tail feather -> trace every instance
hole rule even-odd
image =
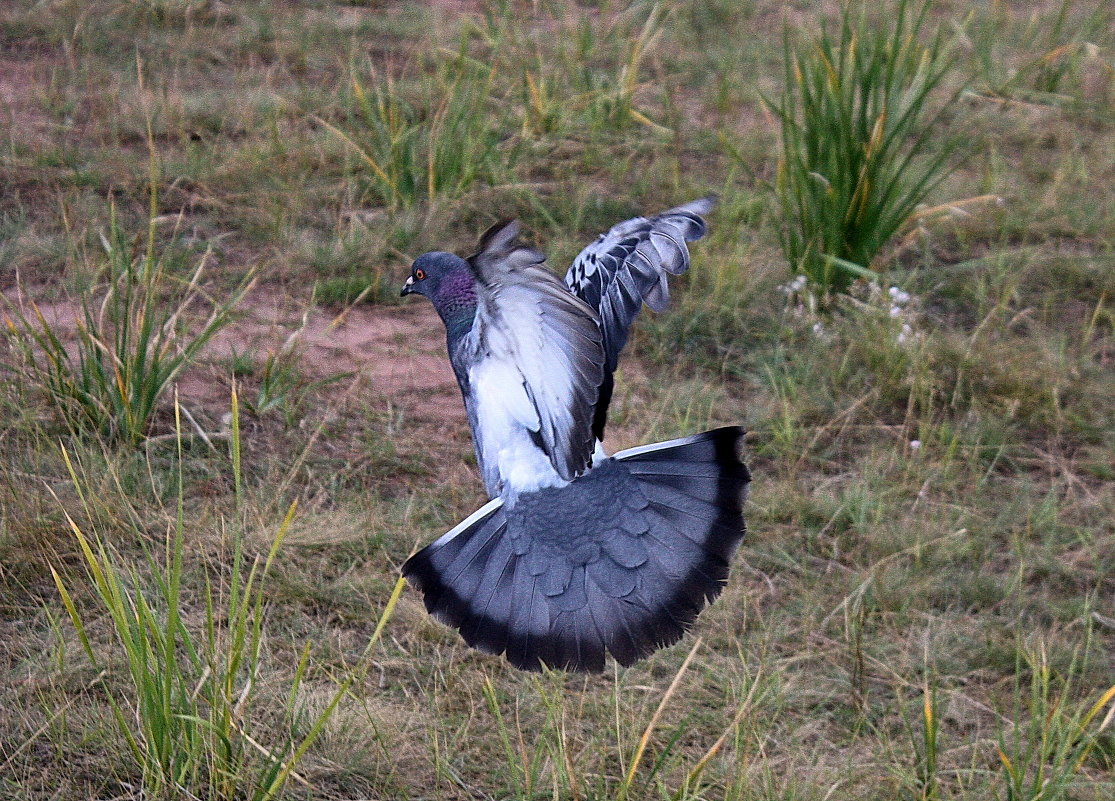
[[[671,527],[662,527],[658,530],[649,531],[647,537],[655,555],[656,566],[668,576],[671,581],[682,581],[689,571],[689,566],[701,560],[701,548],[690,539],[677,537]]]
[[[480,586],[491,589],[483,605],[475,605],[476,614],[461,627],[463,635],[467,641],[488,652],[499,653],[506,647],[506,630],[502,627],[485,625],[486,621],[506,619],[510,612],[510,602],[513,595],[515,575],[518,568],[518,562],[508,554],[505,560],[492,559],[491,565],[502,565],[497,574],[487,571],[485,577]]]
[[[495,500],[405,563],[403,573],[423,594],[427,609],[440,620],[459,629],[466,643],[489,653],[503,653],[517,667],[536,670],[543,666],[582,671],[602,671],[606,652],[626,666],[680,639],[705,604],[719,595],[729,573],[729,561],[745,532],[742,510],[750,475],[737,454],[742,429],[727,427],[686,439],[628,450],[606,460],[568,485],[520,495],[513,508]]]
[[[722,567],[724,575],[720,578],[726,577],[730,557],[738,543],[732,541],[737,533],[737,529],[714,522],[700,516],[690,514],[674,506],[652,502],[651,513],[655,515],[666,525],[671,525],[677,534],[688,538],[703,548],[708,558],[691,568],[702,571],[714,567]],[[698,525],[704,526],[705,530],[701,532],[694,527]]]
[[[683,486],[678,486],[673,482],[653,482],[653,498],[650,502],[650,507],[670,508],[697,518],[718,520],[720,509],[715,499],[710,499],[689,491]]]
[[[592,610],[597,627],[604,633],[604,639],[607,649],[620,664],[630,665],[654,648],[649,648],[644,651],[639,645],[646,640],[646,634],[638,629],[639,618],[627,614],[624,600],[611,597],[597,585],[593,585],[589,592],[589,606]]]
[[[684,477],[696,479],[704,478],[714,480],[718,480],[725,476],[725,471],[717,469],[717,465],[712,463],[672,462],[654,460],[656,461],[636,462],[630,465],[632,473],[650,478],[658,477],[665,478],[679,478]]]
[[[547,637],[550,630],[550,617],[548,605],[537,578],[532,578],[525,593],[521,593],[522,597],[516,599],[519,604],[517,610],[512,613],[508,633],[507,658],[514,666],[526,669],[538,669],[539,661],[543,661],[547,664],[553,664],[554,642]]]
[[[492,553],[505,542],[506,519],[501,502],[496,500],[483,507],[452,530],[408,559],[403,568],[404,575],[422,592],[426,607],[435,617],[448,625],[459,628],[474,616],[470,610],[485,567],[492,557]]]
[[[569,580],[565,587],[554,591],[549,591],[545,593],[560,611],[575,611],[583,607],[587,601],[586,587],[587,581],[586,566],[578,566],[569,573]]]

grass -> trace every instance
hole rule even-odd
[[[108,691],[108,703],[120,738],[126,745],[143,793],[151,797],[183,797],[271,799],[281,794],[287,781],[307,782],[296,772],[300,759],[319,736],[345,694],[366,666],[358,663],[341,681],[330,703],[301,722],[306,731],[298,732],[293,724],[303,713],[297,702],[313,646],[307,641],[297,662],[282,708],[264,712],[261,672],[263,668],[265,584],[297,509],[292,503],[266,552],[247,562],[242,518],[241,441],[237,396],[233,390],[230,447],[236,515],[231,524],[228,586],[214,590],[212,577],[205,575],[200,598],[205,620],[199,634],[183,624],[183,559],[185,531],[180,408],[176,406],[177,504],[172,531],[167,531],[161,555],[147,553],[143,570],[125,566],[99,534],[86,532],[67,514],[67,520],[79,546],[88,580],[109,620],[130,679],[128,691]],[[62,603],[93,668],[105,676],[104,660],[91,641],[87,617],[79,611],[65,580],[50,567]],[[365,652],[370,651],[396,603],[399,583]],[[84,502],[85,488],[66,451],[62,452],[75,488]],[[153,590],[142,589],[150,579]]]
[[[153,796],[204,793],[207,797],[232,798],[244,793],[269,797],[280,788],[289,770],[275,751],[285,755],[289,746],[280,740],[278,750],[257,744],[252,732],[243,730],[241,720],[251,718],[262,643],[262,596],[256,588],[257,580],[264,582],[294,512],[293,508],[277,535],[257,578],[258,562],[243,580],[242,538],[236,536],[232,551],[232,579],[228,598],[215,598],[209,588],[205,596],[205,635],[200,642],[183,626],[181,589],[184,522],[180,513],[161,559],[150,558],[145,562],[158,587],[152,597],[139,589],[144,581],[138,569],[125,570],[99,537],[93,540],[74,522],[70,523],[85,560],[88,577],[110,618],[130,672],[131,690],[127,698],[110,697],[110,705],[120,734],[134,759],[143,791]],[[52,571],[64,606],[94,668],[100,670],[100,660],[90,640],[86,624],[62,578]],[[260,767],[251,765],[249,742],[264,752]],[[299,665],[292,690],[297,691],[305,663]],[[239,449],[238,430],[233,437],[233,449]],[[76,486],[81,486],[77,475],[71,471]]]
[[[407,98],[392,74],[383,75],[372,65],[363,77],[355,68],[350,82],[352,115],[345,126],[348,132],[323,121],[324,125],[354,151],[360,170],[359,202],[377,201],[393,208],[459,196],[479,181],[491,185],[500,181],[514,162],[514,153],[500,147],[502,130],[507,122],[487,108],[495,70],[476,63],[462,54],[452,59],[438,59],[432,66],[432,76],[420,82],[415,98]]]
[[[1053,676],[1043,642],[1019,652],[1030,677],[1030,687],[1018,687],[1016,703],[1027,710],[1030,723],[1026,726],[1015,726],[1012,732],[1004,734],[999,745],[999,756],[1002,763],[1006,799],[1033,799],[1062,797],[1068,794],[1079,770],[1115,717],[1115,707],[1109,704],[1115,696],[1115,684],[1092,704],[1066,702],[1074,672],[1070,667],[1068,680]],[[1015,719],[1023,717],[1016,712]]]
[[[922,30],[956,39],[928,108],[967,88],[927,134],[924,165],[960,130],[975,152],[926,196],[916,226],[859,263],[886,272],[882,290],[852,284],[822,318],[781,289],[793,267],[781,251],[786,216],[766,186],[777,184],[783,124],[761,99],[785,97],[784,24],[810,42],[826,22],[835,53],[841,20],[811,6],[705,0],[684,4],[422,4],[92,3],[77,26],[63,5],[0,12],[0,286],[30,325],[85,297],[95,321],[115,275],[157,264],[161,282],[132,306],[163,322],[194,292],[174,331],[191,337],[255,275],[235,314],[164,384],[135,438],[118,436],[119,410],[74,436],[16,338],[0,346],[0,793],[17,799],[234,797],[341,798],[777,799],[1099,801],[1113,795],[1115,658],[1113,440],[1115,87],[1111,9],[1099,2],[930,6]],[[742,420],[756,479],[748,511],[750,534],[723,595],[684,642],[633,667],[592,677],[523,674],[464,647],[405,589],[387,619],[401,561],[476,508],[483,497],[436,317],[395,297],[413,255],[435,248],[465,252],[495,219],[515,214],[558,269],[611,222],[715,191],[721,203],[667,314],[641,318],[617,380],[612,449]],[[54,353],[73,357],[84,340],[62,327]],[[359,351],[365,329],[380,326],[374,350]],[[245,414],[229,405],[234,378]],[[948,203],[990,194],[1000,202]]]
[[[8,334],[22,357],[21,372],[28,384],[42,388],[69,430],[78,434],[97,434],[135,446],[149,433],[153,418],[170,384],[191,362],[210,339],[226,325],[237,302],[248,289],[247,283],[238,288],[229,300],[215,305],[197,333],[184,333],[179,329],[189,308],[200,295],[198,283],[209,254],[199,260],[198,267],[168,309],[161,291],[167,280],[163,267],[149,256],[135,257],[127,251],[128,242],[118,227],[112,225],[112,242],[104,241],[109,262],[107,288],[99,304],[87,294],[81,301],[81,317],[76,326],[76,353],[67,347],[65,325],[50,321],[32,300],[28,309],[9,299]]]
[[[958,98],[958,92],[941,102],[934,96],[953,63],[943,34],[938,28],[929,44],[923,44],[929,4],[901,1],[893,9],[893,23],[880,26],[867,20],[867,7],[849,3],[842,5],[838,38],[832,38],[827,29],[803,42],[792,41],[790,31],[784,33],[785,82],[780,102],[770,104],[781,123],[782,145],[776,184],[783,222],[780,243],[793,275],[805,275],[812,293],[826,306],[831,295],[845,293],[856,279],[876,280],[881,252],[902,229],[912,224],[918,207],[948,175],[962,140],[958,134],[934,131]]]
[[[155,228],[157,207],[156,160],[152,150],[149,222],[145,238],[131,241],[116,215],[115,206],[110,208],[107,234],[100,234],[104,265],[95,260],[92,274],[106,285],[102,293],[83,292],[79,301],[80,314],[75,322],[76,346],[68,345],[67,319],[49,320],[33,299],[23,301],[29,290],[20,284],[13,289],[15,297],[3,296],[11,316],[5,315],[12,350],[22,356],[17,371],[30,386],[41,388],[69,430],[77,435],[98,434],[109,440],[137,446],[149,431],[157,409],[171,383],[195,359],[205,345],[230,321],[233,310],[252,285],[246,276],[223,302],[210,299],[201,287],[203,273],[213,254],[209,248],[198,258],[196,268],[183,279],[173,276],[168,255],[157,248]],[[195,330],[189,331],[191,306],[208,301],[209,312]]]

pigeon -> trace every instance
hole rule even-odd
[[[438,620],[457,629],[469,646],[499,656],[521,669],[602,672],[608,654],[625,667],[678,640],[726,584],[730,561],[745,532],[743,513],[750,475],[739,453],[744,432],[738,425],[607,455],[602,445],[618,359],[643,304],[662,312],[669,301],[668,276],[684,273],[691,263],[687,244],[704,236],[713,198],[703,198],[650,217],[639,217],[617,224],[578,254],[563,281],[546,267],[543,253],[520,242],[517,221],[499,222],[482,235],[476,253],[466,258],[445,252],[428,252],[415,259],[401,295],[420,294],[430,299],[445,325],[449,359],[464,400],[483,483],[491,501],[405,562],[401,572],[422,594],[426,609]]]

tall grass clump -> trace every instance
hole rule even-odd
[[[266,666],[265,600],[274,562],[297,509],[291,504],[266,553],[253,555],[245,545],[238,406],[234,389],[230,441],[236,514],[231,526],[231,564],[207,570],[197,599],[183,593],[185,530],[181,427],[178,413],[177,515],[166,535],[161,554],[149,554],[142,565],[128,563],[97,531],[83,529],[67,511],[66,518],[77,543],[98,610],[107,616],[114,646],[110,650],[95,640],[94,612],[79,608],[76,581],[51,568],[56,588],[88,658],[97,669],[111,673],[113,664],[124,664],[127,676],[118,690],[112,682],[107,697],[116,729],[136,769],[145,798],[195,798],[262,801],[278,796],[291,778],[307,785],[295,769],[355,682],[367,669],[367,656],[379,638],[403,587],[400,578],[360,662],[342,679],[325,708],[307,717],[298,700],[311,652],[310,642],[302,649],[285,692],[285,704],[269,699],[276,678],[263,674]],[[87,501],[79,474],[62,451],[82,503]],[[187,626],[185,610],[200,606],[199,623]]]
[[[1074,654],[1065,677],[1059,677],[1051,666],[1043,643],[1035,647],[1020,646],[1015,676],[1014,713],[1015,724],[999,737],[998,754],[1002,767],[1000,797],[1008,801],[1054,801],[1072,797],[1071,788],[1095,752],[1103,752],[1103,736],[1115,718],[1115,685],[1099,692],[1097,700],[1072,701],[1081,691],[1079,677],[1084,664],[1080,651]],[[1109,776],[1115,757],[1107,747],[1107,753],[1101,755],[1094,767]],[[1030,677],[1028,689],[1021,679],[1027,672]]]
[[[22,357],[22,372],[29,385],[43,390],[73,433],[100,435],[108,441],[136,445],[148,434],[159,403],[168,386],[192,362],[207,342],[230,321],[233,311],[252,284],[248,276],[222,301],[212,300],[201,286],[202,276],[212,254],[206,250],[187,279],[174,276],[156,242],[153,188],[152,211],[146,237],[130,238],[112,206],[108,231],[100,236],[103,253],[100,287],[82,293],[78,301],[72,343],[65,319],[49,319],[35,302],[18,302],[5,297],[10,316],[6,319],[9,337]],[[195,306],[208,305],[208,315],[196,326],[190,317]]]
[[[775,187],[783,219],[780,234],[782,249],[794,273],[804,275],[822,302],[836,293],[844,293],[856,278],[875,279],[876,259],[889,240],[911,219],[920,203],[949,173],[961,141],[957,136],[934,137],[934,125],[959,97],[956,92],[934,108],[931,98],[953,62],[939,29],[927,45],[919,41],[926,26],[927,2],[912,8],[908,0],[900,0],[893,9],[879,12],[894,20],[892,25],[879,24],[866,18],[866,3],[854,12],[851,1],[842,6],[838,39],[823,27],[819,38],[797,43],[784,31],[785,86],[779,102],[767,101],[780,120],[782,144]]]
[[[565,74],[559,73],[552,77],[559,82],[567,75],[573,89],[577,92],[572,107],[583,106],[583,125],[593,132],[621,131],[636,123],[659,135],[672,133],[669,129],[654,121],[637,106],[636,96],[640,86],[639,75],[644,62],[662,37],[667,14],[657,2],[650,9],[643,24],[638,27],[617,24],[602,32],[595,31],[597,21],[582,17],[574,37],[576,49],[572,63],[567,60]],[[604,70],[593,64],[590,55],[597,49],[614,51],[614,66]],[[534,107],[537,95],[531,93],[529,106]]]
[[[371,69],[366,78],[353,68],[346,117],[341,126],[318,120],[357,154],[363,200],[377,201],[393,209],[413,207],[421,203],[431,203],[441,196],[452,198],[461,195],[477,183],[496,185],[505,177],[515,155],[504,147],[503,125],[490,100],[495,69],[463,56],[440,60],[412,83],[402,83],[393,76]]]

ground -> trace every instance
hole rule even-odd
[[[576,3],[566,0],[429,3],[61,2],[0,5],[0,312],[11,323],[0,353],[0,796],[24,799],[269,797],[271,771],[293,766],[280,795],[293,798],[640,798],[1098,801],[1112,797],[1115,634],[1115,72],[1112,10],[1104,2],[933,4],[928,20],[948,41],[955,61],[932,104],[960,97],[929,131],[930,150],[959,131],[968,153],[876,260],[878,289],[861,282],[825,310],[798,285],[779,245],[779,122],[770,108],[784,81],[782,34],[805,41],[839,13],[839,3]],[[391,605],[401,562],[485,502],[439,319],[424,299],[397,296],[414,256],[431,249],[468,253],[490,223],[515,215],[557,271],[611,223],[713,192],[720,202],[666,313],[641,318],[618,373],[608,444],[614,450],[738,422],[748,427],[749,531],[724,592],[682,642],[634,666],[595,676],[521,674],[431,620],[410,588]],[[155,308],[172,310],[202,262],[198,293],[176,328],[185,343],[202,329],[208,308],[253,282],[224,325],[167,388],[135,443],[67,419],[43,376],[33,303],[73,357],[83,308],[102,309],[112,264],[141,264],[149,251],[163,270]],[[120,577],[120,617],[98,579]],[[145,663],[124,645],[156,642]],[[250,604],[233,603],[251,576]],[[879,29],[895,14],[871,9]]]

